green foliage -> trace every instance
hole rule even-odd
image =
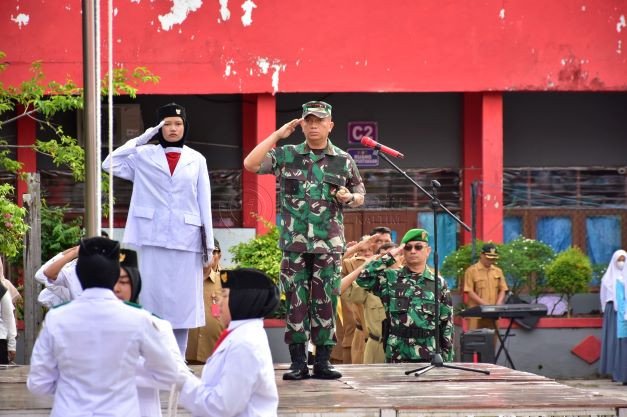
[[[523,290],[527,290],[529,294],[537,298],[546,289],[545,274],[546,268],[555,256],[553,249],[545,243],[520,236],[520,237],[501,246],[499,250],[500,257],[497,265],[502,268],[508,279],[510,289],[517,297]]]
[[[78,144],[76,139],[62,133],[62,127],[57,127],[58,140],[54,139],[47,141],[36,141],[36,146],[38,151],[51,157],[54,164],[58,167],[64,165],[70,168],[75,181],[85,181],[85,156],[84,149]]]
[[[471,265],[477,261],[481,247],[485,243],[478,239],[475,244],[476,251],[475,255],[475,259],[472,259],[472,244],[465,245],[448,255],[444,260],[441,268],[439,272],[442,276],[449,277],[456,277],[458,280],[457,288],[461,289],[463,282],[462,283],[465,270]]]
[[[63,251],[78,244],[79,239],[84,236],[84,230],[82,226],[82,218],[78,217],[67,222],[64,217],[65,208],[61,207],[49,207],[43,199],[40,213],[41,215],[41,233],[42,243],[41,247],[42,261],[48,260],[58,253]]]
[[[275,225],[264,219],[258,216],[254,215],[258,221],[262,222],[268,229],[268,233],[256,237],[246,242],[241,243],[231,248],[230,251],[234,256],[233,260],[237,263],[237,267],[251,268],[255,268],[265,273],[272,279],[274,283],[280,287],[280,265],[282,257],[282,252],[278,246],[279,238],[279,228]],[[281,295],[281,305],[274,316],[284,318],[285,310],[284,301],[285,297],[283,293]]]
[[[545,290],[545,271],[548,264],[554,257],[554,253],[551,247],[536,240],[520,237],[505,244],[495,244],[500,256],[496,265],[501,268],[508,279],[508,284],[512,292],[517,295],[524,291],[536,297]],[[471,259],[472,245],[468,244],[461,247],[456,251],[447,256],[443,262],[441,272],[443,276],[458,278],[458,289],[462,287],[462,282],[465,270],[476,261]],[[477,259],[484,242],[476,240]]]
[[[40,129],[49,129],[53,134],[53,139],[45,142],[37,140],[34,146],[35,151],[50,156],[55,165],[69,167],[76,182],[80,182],[85,180],[85,156],[84,149],[78,145],[77,139],[64,133],[63,127],[54,123],[53,118],[58,113],[83,109],[83,89],[69,79],[62,83],[54,81],[47,81],[41,62],[37,61],[31,64],[31,77],[17,86],[5,86],[0,81],[0,133],[2,127],[24,117],[30,117],[38,123]],[[62,208],[55,209],[42,206],[42,256],[54,254],[75,244],[81,234],[79,220],[68,223],[64,222]],[[23,224],[24,212],[6,197],[13,191],[3,185],[0,201],[0,217],[5,225],[0,231],[0,249],[12,262],[22,257],[22,240],[28,227]],[[144,67],[138,67],[132,70],[125,68],[117,68],[113,70],[113,95],[127,94],[135,99],[139,85],[149,82],[157,83],[160,78]],[[14,174],[21,175],[22,164],[12,159],[8,143],[0,137],[0,169]],[[10,64],[4,60],[6,54],[0,50],[0,72],[4,71]],[[106,199],[108,188],[108,175],[103,172],[102,193]],[[107,94],[108,74],[102,80],[103,94]],[[103,213],[109,212],[106,202],[103,206]],[[3,221],[11,217],[11,223]]]
[[[277,226],[263,219],[257,219],[261,222],[269,229],[267,233],[256,237],[247,242],[240,243],[229,250],[234,256],[233,260],[237,263],[238,267],[253,268],[259,269],[271,277],[278,286],[280,273],[280,265],[282,253],[278,245],[279,239],[279,230]]]
[[[25,222],[26,210],[20,207],[9,198],[14,192],[14,188],[9,184],[0,184],[0,254],[4,255],[10,263],[17,257],[21,256],[23,249],[23,238],[29,228]]]
[[[557,255],[553,261],[548,265],[546,273],[547,277],[547,283],[556,292],[562,294],[562,298],[566,297],[568,308],[568,316],[570,317],[572,308],[571,303],[572,296],[578,293],[587,291],[589,282],[592,276],[592,267],[589,259],[578,247],[572,247]]]

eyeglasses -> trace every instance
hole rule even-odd
[[[415,251],[420,251],[427,246],[419,244],[412,245],[410,244],[405,244],[404,249],[406,251],[410,251],[413,249],[417,250]]]
[[[213,250],[213,255],[219,254],[222,252],[219,250]]]

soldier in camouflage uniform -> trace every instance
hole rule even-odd
[[[329,362],[330,352],[336,342],[334,334],[336,308],[338,300],[341,265],[341,256],[345,249],[343,218],[343,206],[356,207],[363,204],[365,189],[354,160],[350,155],[332,144],[328,137],[333,127],[330,104],[318,101],[304,103],[302,118],[288,122],[255,147],[243,162],[246,170],[260,174],[275,174],[280,182],[281,230],[279,246],[284,251],[281,266],[281,284],[287,300],[287,324],[285,340],[289,347],[292,364],[289,372],[283,375],[283,379],[298,380],[309,377],[306,356],[306,344],[310,339],[316,347],[316,357],[313,369],[313,378],[337,379],[342,375],[333,369]],[[298,145],[289,145],[273,148],[277,142],[290,136],[300,123],[306,140]]]
[[[422,229],[412,229],[405,234],[401,247],[392,249],[388,254],[365,265],[356,282],[360,286],[371,291],[382,299],[389,321],[389,332],[386,345],[386,361],[391,362],[430,362],[436,348],[435,333],[435,280],[433,272],[425,265],[431,250],[428,244],[428,233]],[[440,332],[439,339],[444,361],[453,361],[453,327],[452,300],[445,280],[439,278],[439,297],[440,307],[437,316],[440,321]],[[403,250],[406,266],[396,270],[388,268],[396,262],[395,257]]]

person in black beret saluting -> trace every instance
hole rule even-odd
[[[187,344],[189,329],[203,326],[205,322],[203,295],[203,268],[211,267],[211,253],[214,243],[212,227],[210,182],[205,158],[198,152],[184,145],[189,129],[185,108],[175,103],[171,103],[158,108],[158,126],[147,129],[145,133],[129,141],[111,153],[103,163],[103,169],[119,177],[133,182],[133,189],[123,241],[124,245],[138,252],[140,271],[144,280],[139,302],[143,307],[171,323],[183,358]],[[147,144],[153,138],[158,139],[158,144]]]
[[[175,355],[172,351],[164,348],[162,331],[151,314],[145,310],[122,303],[116,296],[113,290],[120,277],[120,251],[119,242],[99,237],[81,240],[76,269],[83,291],[76,299],[56,307],[47,313],[44,326],[38,337],[33,350],[27,384],[29,390],[36,395],[54,395],[51,417],[83,416],[87,412],[111,416],[140,416],[136,382],[138,361],[143,357],[143,367],[152,382],[167,386],[180,385],[186,378],[177,365]]]

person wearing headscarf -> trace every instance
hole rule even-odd
[[[147,129],[144,134],[130,140],[107,156],[102,165],[104,170],[116,176],[133,182],[133,188],[123,240],[124,246],[138,251],[139,268],[144,279],[140,302],[148,310],[171,323],[182,357],[186,351],[189,329],[203,326],[205,322],[203,294],[203,267],[210,267],[213,244],[210,183],[206,160],[203,155],[184,144],[190,132],[185,108],[175,103],[170,103],[158,108],[157,126]],[[157,144],[147,143],[154,138],[158,140]]]
[[[601,352],[598,371],[600,375],[608,375],[612,374],[614,367],[618,342],[617,333],[617,315],[616,284],[625,269],[625,261],[627,261],[627,252],[623,250],[617,250],[613,254],[601,281],[600,292],[600,297],[601,307],[603,311],[603,319],[601,341]]]
[[[113,290],[120,276],[119,242],[101,237],[81,239],[76,269],[83,291],[79,297],[48,312],[45,319],[45,324],[36,341],[31,358],[27,386],[31,393],[38,395],[54,395],[51,417],[65,417],[84,416],[86,411],[104,416],[140,416],[136,384],[136,368],[141,355],[144,360],[144,367],[156,382],[169,386],[181,379],[173,354],[162,347],[162,335],[151,314],[142,309],[127,305],[116,298]]]
[[[278,396],[272,358],[267,337],[263,327],[263,318],[273,312],[279,306],[279,290],[270,278],[260,271],[253,269],[238,269],[230,271],[222,271],[221,278],[223,287],[220,308],[220,319],[226,328],[203,369],[201,380],[189,374],[182,387],[179,402],[196,417],[201,416],[241,417],[248,416],[277,416]]]

